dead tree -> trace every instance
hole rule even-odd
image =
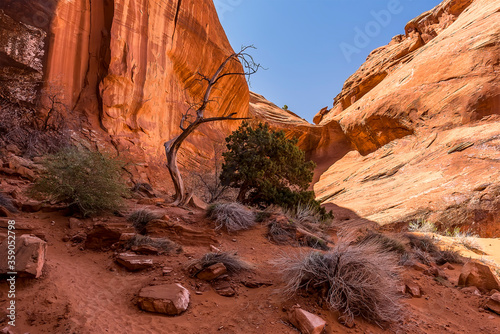
[[[214,102],[211,98],[212,93],[222,78],[232,76],[249,76],[255,73],[261,66],[255,63],[253,59],[246,51],[254,46],[247,46],[242,48],[240,52],[232,54],[225,59],[214,74],[210,77],[198,72],[199,80],[207,86],[201,103],[191,105],[183,115],[180,122],[180,127],[182,133],[164,144],[167,158],[167,166],[173,182],[175,190],[175,197],[173,205],[184,205],[189,199],[187,195],[183,180],[177,164],[177,154],[180,147],[184,140],[197,128],[202,124],[210,122],[229,120],[243,120],[247,118],[233,117],[238,113],[234,112],[224,116],[205,118],[204,113],[210,103]],[[235,63],[243,65],[242,70],[234,72],[228,70],[228,66]],[[188,122],[192,117],[195,121]]]

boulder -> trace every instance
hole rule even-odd
[[[298,329],[304,334],[320,334],[326,326],[326,322],[318,316],[304,310],[298,307],[293,307],[288,313],[288,317],[290,322]]]
[[[145,311],[165,314],[170,315],[178,315],[185,311],[188,308],[190,300],[190,292],[180,284],[167,284],[169,285],[148,286],[140,290],[138,297],[138,304],[139,308]]]
[[[112,246],[116,242],[120,241],[120,238],[123,233],[134,233],[135,231],[131,225],[127,223],[113,223],[99,222],[94,224],[93,228],[88,234],[86,240],[85,247],[89,249],[95,249],[108,248]]]
[[[500,290],[500,283],[491,270],[488,266],[474,261],[469,261],[471,262],[466,263],[462,269],[458,282],[458,286],[473,286],[477,287],[480,291],[484,292],[488,292],[494,289]]]
[[[500,293],[494,293],[489,299],[486,305],[486,308],[500,315]]]
[[[6,274],[9,272],[17,272],[20,277],[39,278],[42,274],[42,270],[45,263],[45,259],[47,250],[47,243],[36,236],[24,234],[25,235],[16,236],[15,259],[15,268],[10,268],[6,260],[8,257],[8,239],[6,234],[3,234],[0,238],[0,258],[4,260],[0,264],[0,274]]]
[[[134,254],[130,253],[119,253],[116,258],[115,261],[130,271],[137,271],[142,270],[153,267],[154,263],[152,259]]]

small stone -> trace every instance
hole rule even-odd
[[[76,234],[72,236],[70,240],[73,242],[78,243],[80,243],[86,240],[87,236],[87,234],[85,232],[81,231]]]
[[[320,334],[326,326],[326,322],[321,318],[296,306],[288,312],[288,316],[290,323],[291,323],[304,334]]]
[[[139,308],[145,311],[165,314],[170,315],[178,315],[185,311],[188,307],[190,302],[190,295],[188,290],[179,284],[170,284],[166,285],[149,286],[140,290],[138,297],[138,304]]]
[[[77,229],[83,226],[83,224],[79,219],[71,217],[70,219],[69,217],[68,225],[71,230]]]
[[[212,280],[219,277],[220,276],[227,273],[227,268],[221,263],[216,263],[204,269],[196,275],[198,277],[197,278],[208,281]]]
[[[162,270],[163,277],[164,276],[166,276],[170,274],[173,270],[173,268],[169,267],[164,267]]]
[[[486,308],[494,312],[499,315],[500,315],[500,293],[494,293],[489,299],[486,305]]]
[[[130,271],[137,271],[149,268],[151,268],[154,264],[152,259],[130,253],[121,253],[115,259],[117,263],[118,263]]]
[[[232,242],[237,242],[237,239],[234,239],[233,237]]]
[[[210,251],[214,253],[220,253],[221,251],[220,249],[212,245],[210,245]]]
[[[216,281],[213,285],[217,293],[222,296],[228,297],[232,297],[237,293],[228,281]]]
[[[419,285],[413,282],[407,282],[405,286],[406,286],[406,290],[405,292],[409,293],[412,297],[419,298],[423,297],[422,296],[422,292],[421,289]]]
[[[472,294],[477,296],[481,296],[481,294],[477,287],[473,286],[469,287],[466,287],[460,290],[464,293],[467,294]]]
[[[424,272],[430,268],[425,265],[420,263],[414,263],[416,264],[412,265],[412,269],[422,272]]]

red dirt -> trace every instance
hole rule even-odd
[[[224,251],[234,251],[243,259],[255,265],[256,269],[251,273],[243,273],[231,278],[231,283],[237,292],[236,297],[223,297],[217,294],[209,283],[188,277],[183,269],[190,259],[199,257],[209,251],[208,247],[183,247],[184,251],[180,254],[159,256],[160,265],[151,270],[137,273],[128,272],[113,261],[113,251],[91,251],[61,240],[68,232],[68,218],[57,212],[46,213],[20,214],[14,218],[18,221],[28,221],[44,234],[48,244],[48,255],[42,278],[36,280],[18,279],[17,290],[17,321],[13,333],[163,333],[296,333],[295,329],[287,322],[285,310],[295,304],[327,320],[326,333],[496,333],[500,330],[500,316],[480,310],[487,297],[465,294],[455,287],[461,266],[447,272],[450,277],[450,285],[444,286],[432,278],[414,270],[406,270],[402,276],[417,282],[425,293],[422,298],[410,299],[402,296],[405,313],[405,321],[384,330],[356,318],[355,328],[349,329],[337,322],[338,314],[320,306],[315,299],[305,294],[288,300],[278,292],[282,285],[276,270],[270,262],[281,254],[307,250],[291,247],[274,245],[266,239],[266,226],[260,225],[251,230],[228,236],[225,232],[217,234],[220,243],[217,247]],[[135,296],[142,287],[151,284],[179,282],[191,292],[190,308],[180,316],[170,317],[140,311],[135,304]],[[212,223],[204,218],[201,211],[191,213],[180,208],[163,208],[174,219],[178,219],[192,228],[214,227]],[[8,300],[6,295],[7,285],[4,280],[0,284],[0,309],[5,310]],[[240,283],[242,279],[273,284],[251,290]],[[168,276],[162,276],[163,264],[174,269]],[[125,221],[125,218],[109,217],[109,221]],[[94,223],[90,219],[84,221],[87,227]],[[0,328],[7,325],[5,319]]]

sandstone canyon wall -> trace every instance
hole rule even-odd
[[[43,88],[55,91],[69,109],[68,119],[74,121],[77,132],[94,141],[111,142],[120,154],[131,153],[138,162],[162,156],[163,143],[178,134],[181,115],[188,107],[187,102],[197,102],[203,89],[198,80],[197,71],[210,76],[226,57],[233,52],[219,21],[213,2],[209,0],[50,0],[41,2],[33,0],[3,0],[0,4],[0,52],[1,78],[12,84],[3,86],[0,90],[3,96],[25,102],[33,102]],[[213,103],[206,115],[211,116],[237,112],[240,117],[247,117],[249,98],[247,83],[243,77],[227,77],[220,83],[217,103]],[[186,143],[183,152],[192,157],[206,155],[210,150],[210,141],[220,139],[238,126],[235,122],[220,122],[201,127]],[[234,65],[232,70],[240,70],[239,65]]]
[[[342,91],[334,100],[334,107],[317,115],[315,119],[319,127],[327,127],[331,124],[339,125],[353,149],[339,160],[333,161],[314,188],[318,197],[326,203],[331,203],[354,210],[358,215],[382,224],[425,219],[447,226],[468,225],[488,236],[500,233],[500,199],[500,1],[482,0],[446,0],[434,9],[414,19],[405,27],[405,35],[395,36],[389,44],[372,52],[360,69],[347,80]]]

